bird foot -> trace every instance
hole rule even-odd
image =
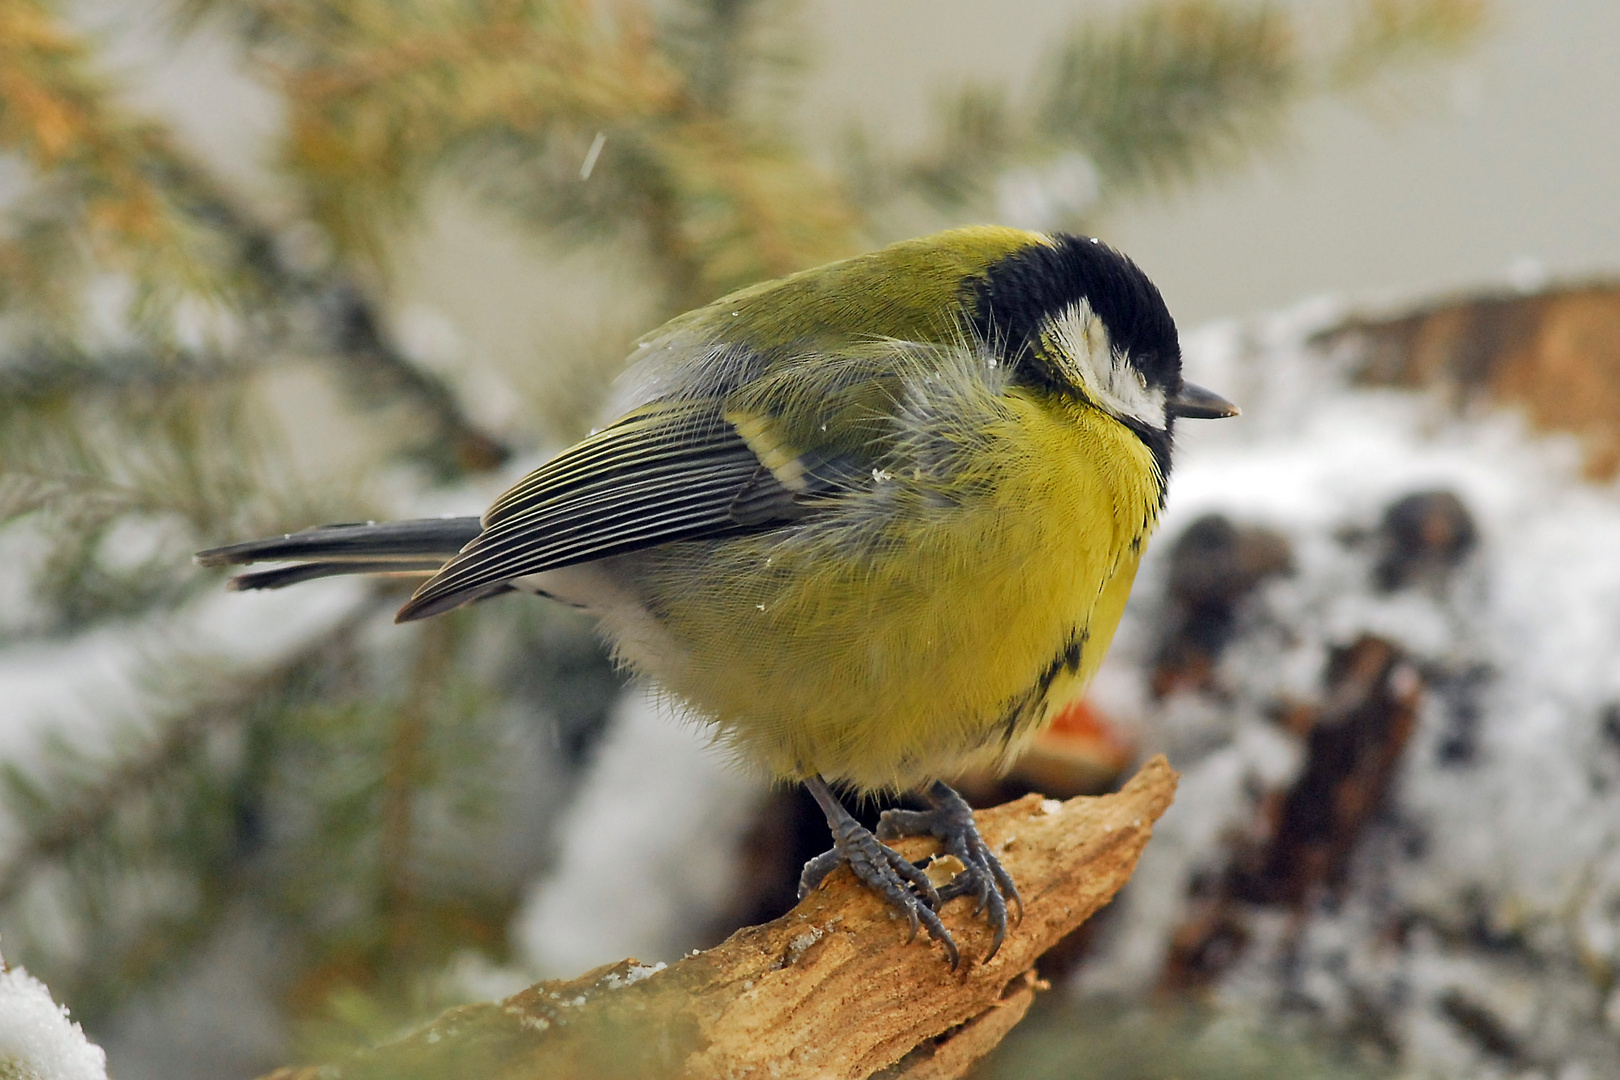
[[[971,895],[978,900],[974,915],[984,913],[995,934],[986,961],[994,957],[1005,939],[1008,927],[1007,899],[1017,904],[1019,921],[1023,915],[1022,902],[1013,881],[978,832],[971,809],[958,793],[943,782],[935,781],[923,795],[932,807],[927,811],[889,810],[881,814],[876,836],[881,840],[928,834],[942,841],[943,854],[955,856],[965,868],[937,892],[945,903],[958,896]]]
[[[944,900],[923,871],[882,842],[845,810],[818,776],[805,783],[828,818],[835,846],[804,864],[798,895],[802,899],[839,865],[847,865],[858,880],[907,917],[911,928],[908,943],[915,938],[920,924],[945,948],[954,971],[961,960],[957,945],[935,911]]]

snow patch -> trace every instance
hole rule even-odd
[[[1177,799],[1158,826],[1099,951],[1079,975],[1085,993],[1144,994],[1159,976],[1173,930],[1187,917],[1191,883],[1225,860],[1225,836],[1251,827],[1258,792],[1286,786],[1300,766],[1300,744],[1271,719],[1276,702],[1317,700],[1330,651],[1371,633],[1398,645],[1428,686],[1384,816],[1365,831],[1340,902],[1313,908],[1296,941],[1267,945],[1262,916],[1240,963],[1221,977],[1217,999],[1241,1010],[1308,1010],[1329,1027],[1353,1028],[1358,1010],[1381,1009],[1411,1075],[1480,1076],[1491,1066],[1456,1018],[1483,1009],[1534,1058],[1597,1075],[1620,1075],[1609,986],[1592,973],[1620,969],[1620,711],[1620,487],[1583,480],[1575,440],[1535,433],[1511,410],[1467,413],[1427,394],[1356,385],[1354,348],[1326,351],[1311,338],[1343,313],[1325,300],[1256,324],[1224,323],[1186,337],[1187,374],[1243,406],[1239,419],[1177,427],[1178,452],[1160,539],[1149,551],[1101,685],[1141,684],[1156,646],[1170,548],[1187,525],[1210,512],[1280,532],[1292,546],[1296,573],[1260,588],[1216,671],[1221,694],[1152,700],[1119,692],[1149,751],[1164,749],[1183,776]],[[1478,526],[1478,547],[1442,588],[1416,584],[1390,593],[1374,588],[1375,532],[1385,507],[1418,490],[1454,492]],[[1431,927],[1392,948],[1389,927]],[[1471,741],[1465,755],[1454,750],[1460,726]]]
[[[25,1080],[107,1080],[106,1059],[102,1048],[89,1042],[79,1025],[70,1019],[66,1008],[55,1003],[46,985],[19,967],[0,971],[0,1075]]]
[[[703,729],[646,690],[626,694],[564,820],[558,861],[551,873],[533,885],[512,931],[520,952],[539,977],[564,977],[629,956],[674,962],[697,942],[705,927],[719,919],[733,893],[741,840],[767,790],[763,783],[741,775]]]

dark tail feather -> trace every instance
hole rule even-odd
[[[244,542],[203,551],[196,554],[196,562],[206,566],[272,561],[317,560],[326,562],[349,561],[365,562],[438,559],[445,562],[481,532],[480,520],[474,516],[381,523],[353,523],[321,526],[266,539]]]
[[[365,562],[356,561],[303,563],[237,575],[230,579],[228,587],[236,591],[275,589],[331,576],[374,574],[420,575],[424,577],[436,572],[443,566],[443,560],[387,561]]]
[[[297,565],[240,575],[230,582],[233,589],[272,589],[324,577],[347,574],[410,573],[427,574],[436,571],[482,531],[479,517],[461,517],[382,523],[328,525],[271,538],[235,544],[198,552],[194,559],[203,566],[273,562],[293,562]]]

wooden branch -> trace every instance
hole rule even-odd
[[[1026,912],[992,962],[981,962],[992,935],[966,899],[948,904],[943,917],[964,953],[961,969],[953,973],[941,948],[922,936],[908,946],[906,923],[840,870],[788,915],[766,925],[741,930],[713,949],[655,969],[624,960],[571,980],[540,983],[501,1002],[456,1008],[415,1033],[336,1065],[278,1070],[264,1080],[356,1080],[459,1077],[474,1080],[623,1080],[650,1078],[772,1077],[778,1080],[855,1080],[881,1074],[884,1080],[952,1080],[995,1046],[1027,1010],[1038,984],[1032,966],[1040,955],[1106,903],[1129,877],[1155,821],[1172,802],[1177,777],[1163,757],[1155,757],[1116,795],[1056,802],[1032,795],[976,815],[981,832],[1019,884]],[[895,845],[915,860],[935,849],[934,841],[916,838]]]

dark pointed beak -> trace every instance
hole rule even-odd
[[[1213,419],[1239,416],[1240,408],[1214,392],[1190,382],[1184,381],[1180,392],[1168,402],[1168,412],[1175,417],[1193,419]]]

